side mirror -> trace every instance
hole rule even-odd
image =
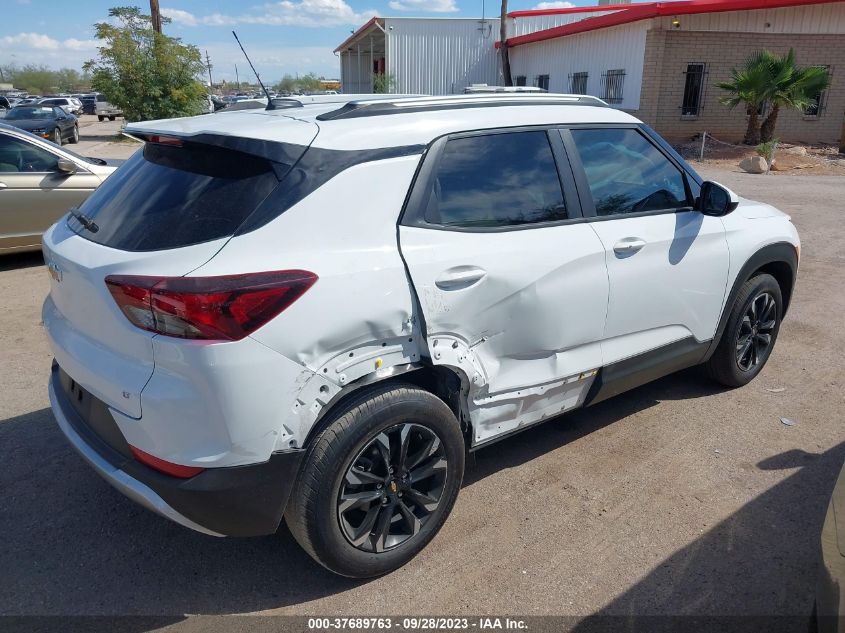
[[[739,203],[739,199],[737,195],[727,188],[715,182],[707,181],[702,184],[699,200],[698,210],[706,215],[715,216],[723,216],[735,210]]]
[[[64,158],[59,158],[57,162],[56,168],[59,173],[65,175],[74,175],[77,171],[77,165],[72,161],[68,159]]]

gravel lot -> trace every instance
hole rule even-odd
[[[64,441],[51,416],[45,391],[51,357],[39,321],[48,278],[39,255],[6,257],[0,260],[0,292],[5,298],[0,325],[0,488],[4,494],[0,516],[0,614],[347,614],[618,614],[776,614],[810,616],[818,558],[817,541],[829,495],[845,455],[843,423],[845,276],[841,246],[845,241],[841,209],[845,178],[756,176],[706,167],[704,175],[791,213],[803,239],[801,269],[794,301],[771,361],[755,383],[731,392],[714,387],[691,369],[593,407],[552,421],[477,454],[450,520],[435,541],[405,568],[385,578],[362,583],[337,578],[312,563],[282,527],[280,537],[235,540],[210,538],[178,527],[123,498],[89,469]],[[806,621],[797,618],[794,630],[806,630]],[[780,423],[781,416],[796,420],[791,428]]]

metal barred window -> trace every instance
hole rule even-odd
[[[578,72],[570,75],[570,93],[574,94],[587,95],[587,88],[588,72]]]
[[[625,69],[615,69],[611,70],[607,70],[602,76],[604,87],[604,94],[602,98],[609,103],[620,103],[623,99],[623,90],[625,74]]]
[[[706,64],[702,63],[689,63],[685,72],[685,78],[683,98],[681,109],[682,116],[695,116],[699,115],[702,108],[704,85],[705,87]]]
[[[825,108],[826,95],[827,91],[822,91],[816,95],[804,111],[804,115],[810,117],[817,117],[821,115]],[[822,65],[818,67],[825,69],[828,73],[829,77],[832,74],[831,67],[827,65]]]
[[[549,87],[549,74],[539,75],[536,78],[535,85],[540,88],[544,90],[548,91]]]
[[[518,86],[527,86],[526,81],[527,79],[525,75],[519,75],[515,77],[515,85]]]

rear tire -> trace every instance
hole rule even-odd
[[[769,274],[758,274],[743,284],[732,307],[725,329],[714,353],[706,364],[707,371],[712,379],[729,387],[739,387],[749,383],[762,370],[769,358],[774,347],[780,327],[783,311],[782,294],[777,281]]]
[[[110,116],[108,117],[109,121],[115,121],[116,116]]]
[[[98,119],[101,123],[102,122],[104,121],[106,117],[101,115],[98,115]]]
[[[334,573],[353,578],[367,578],[388,573],[407,563],[437,534],[451,511],[460,488],[464,469],[464,440],[457,420],[446,404],[436,396],[409,384],[387,384],[365,389],[334,413],[332,421],[313,442],[306,456],[285,514],[286,522],[295,539],[312,558]]]

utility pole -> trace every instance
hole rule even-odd
[[[209,55],[207,50],[205,51],[206,55],[206,64],[208,72],[209,82],[209,89],[213,91],[212,73],[211,75],[212,64],[211,66]]]
[[[507,20],[508,4],[507,0],[501,0],[500,27],[500,51],[504,85],[509,87],[513,85],[509,57],[509,49],[507,40],[508,36],[507,29]]]
[[[160,34],[162,33],[162,26],[160,10],[159,4],[159,0],[150,0],[150,6],[152,26],[154,31]]]
[[[240,86],[238,73],[237,66],[235,63],[236,82],[237,86],[237,92],[240,93]]]

